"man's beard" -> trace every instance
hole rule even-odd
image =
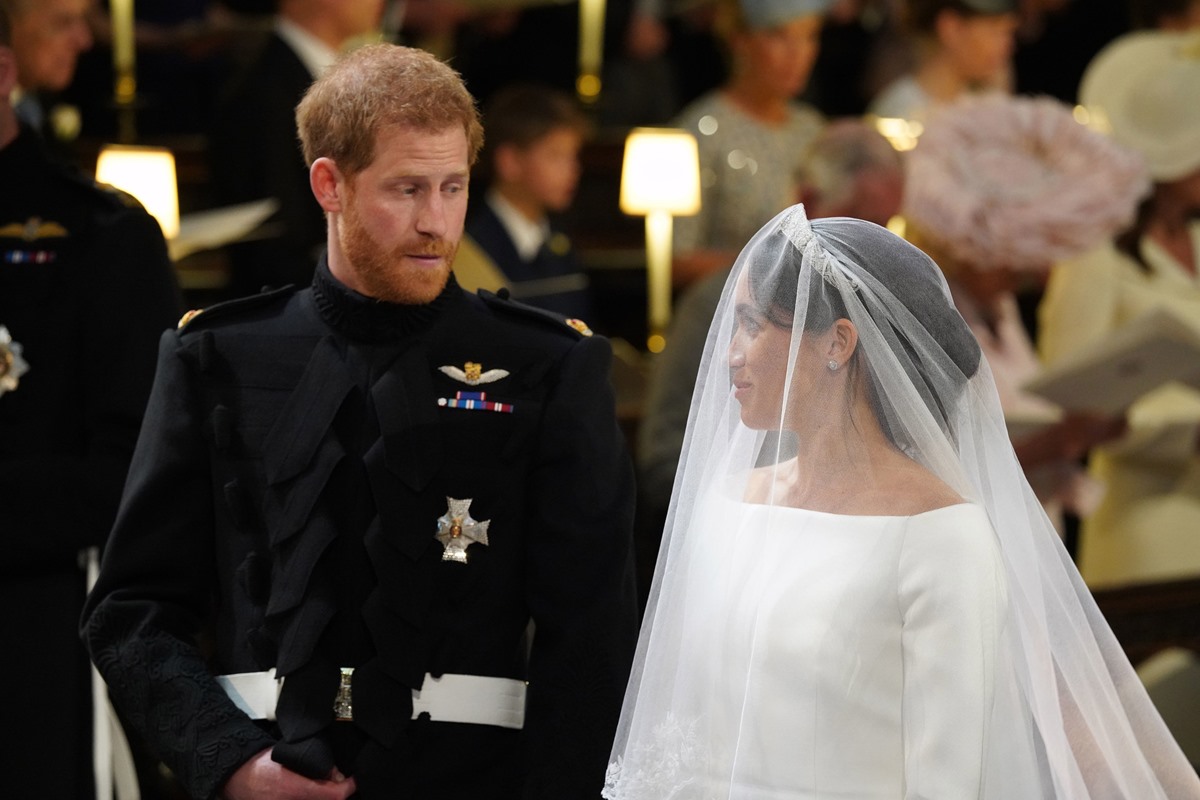
[[[342,246],[350,265],[368,296],[380,300],[397,304],[418,305],[429,303],[439,295],[446,285],[458,243],[440,239],[430,239],[418,245],[401,245],[386,253],[375,243],[362,225],[355,206],[352,201],[343,215],[344,228]],[[435,268],[427,268],[404,266],[405,255],[433,255],[443,257],[443,264]]]

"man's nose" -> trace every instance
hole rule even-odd
[[[426,201],[422,204],[416,220],[418,232],[430,236],[439,238],[445,235],[448,228],[446,223],[447,215],[446,202],[438,192],[432,192]]]

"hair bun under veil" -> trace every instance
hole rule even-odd
[[[979,344],[968,326],[951,301],[942,272],[932,259],[918,248],[879,225],[859,219],[841,217],[818,219],[811,223],[814,231],[822,241],[887,286],[895,297],[919,319],[967,379],[975,374],[982,356]],[[879,258],[878,253],[885,249],[890,251],[888,258]]]

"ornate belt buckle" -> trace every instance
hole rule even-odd
[[[336,721],[353,721],[353,712],[351,682],[354,668],[341,667],[340,672],[340,681],[337,693],[334,700],[333,708]]]

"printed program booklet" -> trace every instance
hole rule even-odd
[[[1084,347],[1055,364],[1047,367],[1024,386],[1026,390],[1045,398],[1068,411],[1120,414],[1143,395],[1174,380],[1200,389],[1200,327],[1189,323],[1166,309],[1158,308],[1147,312],[1098,341]]]

